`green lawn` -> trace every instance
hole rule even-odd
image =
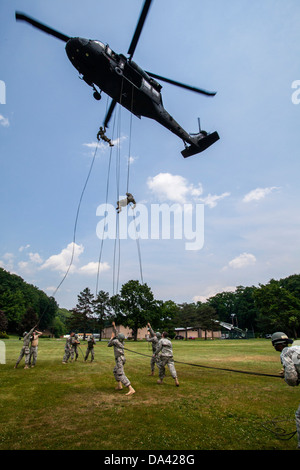
[[[162,386],[157,384],[157,369],[154,377],[150,376],[150,358],[126,350],[125,372],[137,392],[131,397],[124,396],[128,389],[116,392],[112,370],[114,366],[113,348],[107,348],[107,342],[96,343],[94,363],[84,363],[81,351],[78,361],[64,365],[62,361],[65,340],[40,339],[38,361],[35,368],[24,371],[24,358],[17,369],[13,367],[23,344],[16,338],[4,340],[6,348],[6,365],[0,364],[0,450],[36,449],[45,450],[126,450],[267,450],[297,449],[297,436],[289,440],[281,440],[268,429],[275,430],[271,420],[285,420],[279,424],[288,432],[295,431],[294,414],[299,405],[299,390],[288,386],[282,379],[236,373],[176,363],[180,386],[175,388],[173,380],[168,372]],[[209,340],[205,341],[173,341],[174,357],[177,361],[222,368],[277,374],[281,368],[279,354],[273,349],[269,340]],[[144,342],[127,342],[125,346],[133,351],[151,356],[150,346]],[[87,344],[82,341],[81,350],[85,354]]]

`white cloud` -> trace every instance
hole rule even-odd
[[[89,275],[94,275],[98,273],[98,271],[99,263],[95,262],[89,262],[88,264],[83,266],[80,269],[79,267],[79,272]],[[109,270],[110,268],[109,264],[106,262],[102,262],[104,263],[100,263],[100,272]]]
[[[29,248],[30,246],[28,243],[26,246],[22,246],[19,248],[19,252],[21,252]]]
[[[0,115],[0,125],[4,127],[8,127],[10,124],[8,118],[6,118],[2,115]]]
[[[244,196],[243,201],[247,203],[248,202],[257,201],[261,199],[265,198],[265,196],[276,190],[280,188],[274,186],[273,187],[259,188],[257,188],[251,191]]]
[[[36,264],[41,264],[43,261],[39,254],[37,253],[29,253],[29,257],[30,261]]]
[[[217,204],[217,202],[225,198],[226,197],[230,196],[230,194],[229,192],[225,192],[219,196],[217,195],[213,195],[209,194],[209,195],[203,198],[200,198],[199,200],[210,207],[211,208],[215,207]]]
[[[250,266],[253,266],[256,262],[256,258],[253,254],[247,253],[242,253],[237,257],[231,260],[228,264],[229,267],[234,269],[238,269]]]
[[[233,292],[236,290],[236,286],[228,286],[224,287],[216,286],[211,286],[206,289],[206,294],[204,295],[197,295],[192,298],[193,302],[195,302],[199,301],[204,303],[205,302],[211,297],[212,297],[219,293],[226,292]]]
[[[173,175],[169,173],[160,173],[153,177],[148,177],[147,184],[149,188],[161,202],[168,201],[184,204],[192,201],[193,200],[204,204],[211,208],[215,207],[219,201],[230,195],[229,191],[219,195],[215,195],[209,194],[204,197],[202,184],[200,183],[196,186],[188,182],[187,179],[179,175]]]
[[[173,175],[169,173],[160,173],[153,177],[149,177],[147,181],[147,185],[158,198],[160,201],[164,201],[168,200],[180,203],[186,203],[189,197],[199,197],[203,193],[203,189],[201,183],[196,187],[188,182],[185,178],[179,175]]]
[[[66,272],[69,267],[72,259],[72,266],[70,268],[70,272],[74,272],[76,270],[75,266],[79,259],[80,254],[82,254],[84,250],[83,245],[78,245],[72,242],[67,245],[67,248],[64,248],[59,254],[50,256],[44,263],[41,267],[41,269],[49,269],[62,272]],[[73,256],[73,261],[72,258]]]

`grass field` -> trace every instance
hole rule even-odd
[[[98,342],[95,348],[95,361],[84,363],[81,351],[77,362],[62,364],[65,340],[40,339],[38,360],[35,368],[24,370],[24,360],[14,369],[22,344],[17,338],[4,340],[6,351],[6,364],[0,364],[0,450],[175,450],[293,450],[297,448],[297,436],[289,440],[281,440],[269,430],[275,430],[270,421],[274,420],[289,433],[295,430],[294,414],[299,405],[299,389],[288,386],[281,378],[250,375],[175,363],[181,387],[176,387],[168,371],[163,385],[157,385],[157,369],[154,377],[150,376],[150,358],[126,350],[125,372],[137,392],[132,396],[126,397],[127,388],[116,392],[112,370],[114,366],[113,348],[107,348],[107,342]],[[278,375],[281,368],[279,354],[273,349],[269,340],[253,340],[173,341],[174,361]],[[150,346],[144,342],[127,342],[125,346],[130,350],[151,356]],[[85,354],[87,344],[82,341],[81,350]]]

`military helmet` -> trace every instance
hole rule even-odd
[[[280,343],[287,344],[292,344],[293,342],[293,340],[288,338],[288,337],[285,333],[281,332],[274,332],[271,337],[272,345],[274,346],[277,344],[282,344]]]
[[[125,335],[121,333],[120,333],[117,335],[117,339],[121,341],[123,341],[125,339]]]
[[[23,333],[23,337],[25,337],[28,333],[26,331]]]
[[[161,337],[161,333],[160,332],[156,332],[156,335],[159,340]]]

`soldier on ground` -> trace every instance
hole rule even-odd
[[[166,364],[168,367],[172,377],[175,381],[175,385],[179,387],[179,382],[177,376],[177,374],[174,363],[172,345],[171,341],[167,337],[167,333],[163,331],[162,337],[158,343],[154,356],[156,358],[159,369],[159,380],[156,382],[161,385],[165,376],[165,370]]]
[[[156,353],[156,348],[158,343],[161,338],[161,333],[157,332],[155,333],[152,328],[149,322],[148,325],[148,329],[150,334],[150,338],[146,337],[147,341],[151,343],[152,347],[152,356],[150,362],[151,374],[149,375],[153,376],[154,374],[156,360],[155,351]]]
[[[90,353],[91,353],[91,363],[94,359],[94,346],[96,343],[93,335],[92,335],[88,338],[87,342],[88,340],[87,348],[84,360],[85,361],[87,360]]]
[[[131,385],[130,380],[126,376],[124,370],[125,359],[124,350],[124,346],[123,342],[126,337],[122,334],[118,334],[115,326],[115,322],[112,322],[113,329],[110,341],[108,343],[108,347],[114,347],[115,363],[116,364],[113,371],[115,379],[118,384],[115,390],[121,390],[123,387],[123,385],[129,389],[128,393],[125,395],[131,395],[135,393],[135,391]]]
[[[276,351],[280,351],[280,358],[283,368],[281,373],[286,383],[290,386],[298,386],[300,382],[300,346],[295,345],[290,347],[287,347],[294,342],[293,340],[288,338],[286,334],[282,332],[276,332],[271,336],[272,344]],[[300,449],[300,404],[295,414],[298,442],[298,449]]]
[[[24,369],[28,369],[29,362],[30,356],[30,346],[31,336],[37,325],[36,325],[28,332],[24,332],[23,335],[23,345],[16,363],[14,367],[16,369],[18,365],[24,356],[25,356],[25,365]]]

